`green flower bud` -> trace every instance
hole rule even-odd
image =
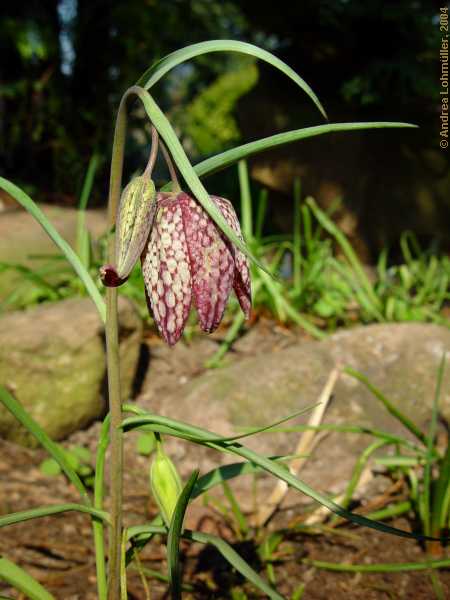
[[[166,525],[169,526],[179,496],[182,490],[181,480],[175,466],[171,460],[165,453],[162,446],[162,443],[158,440],[157,445],[156,454],[153,460],[150,471],[150,487],[155,500],[160,510],[161,515]]]
[[[149,176],[144,173],[144,175],[136,177],[124,188],[120,201],[117,219],[116,234],[116,250],[117,274],[120,279],[126,279],[140,255],[147,241],[156,209],[156,195],[154,183]]]

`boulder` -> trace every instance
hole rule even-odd
[[[53,304],[45,304],[29,310],[8,313],[0,318],[0,385],[5,386],[53,439],[59,440],[105,414],[106,406],[106,367],[104,329],[93,303],[88,299],[70,299]],[[129,399],[138,361],[142,335],[142,322],[130,301],[121,298],[119,303],[120,341],[123,399]],[[34,446],[34,440],[5,408],[0,405],[0,437]]]
[[[42,266],[48,259],[43,258],[37,259],[31,257],[41,255],[54,255],[61,254],[59,250],[34,218],[25,210],[8,209],[0,213],[0,262],[23,265],[34,268]],[[78,213],[77,209],[40,204],[40,208],[65,240],[71,244],[75,242]],[[105,232],[107,225],[106,214],[104,210],[86,210],[86,226],[94,240]],[[2,273],[0,279],[0,301],[6,297],[21,280],[21,275],[11,269]]]

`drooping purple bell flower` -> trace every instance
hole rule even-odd
[[[201,328],[208,333],[214,331],[220,323],[232,288],[233,287],[246,318],[250,316],[251,302],[250,274],[247,257],[229,241],[199,204],[184,192],[164,193],[157,194],[156,216],[141,258],[148,304],[160,332],[169,345],[175,344],[181,336],[193,302],[197,309]],[[239,223],[232,205],[227,199],[211,196],[213,201],[237,236],[242,239]]]

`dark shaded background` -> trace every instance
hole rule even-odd
[[[296,143],[279,150],[261,155],[251,161],[252,178],[271,190],[272,227],[286,227],[290,221],[292,178],[301,175],[304,192],[316,196],[325,207],[339,194],[347,207],[338,216],[341,225],[358,243],[360,253],[371,259],[383,244],[395,245],[402,230],[413,229],[425,245],[436,239],[448,248],[450,215],[450,176],[448,154],[439,148],[439,4],[422,0],[379,1],[327,0],[292,2],[196,0],[132,0],[112,2],[104,0],[30,0],[25,3],[2,1],[0,33],[0,157],[2,174],[27,188],[36,199],[74,204],[91,154],[98,151],[103,161],[91,202],[101,205],[106,195],[114,116],[121,95],[153,61],[187,44],[214,38],[232,38],[253,42],[273,52],[300,73],[319,96],[332,121],[396,120],[417,123],[420,130],[390,130],[332,135]],[[175,126],[193,161],[239,143],[289,129],[322,123],[321,115],[293,83],[270,67],[235,54],[213,53],[178,68],[155,87],[154,95]],[[131,131],[127,157],[127,174],[144,166],[148,143],[137,114]],[[237,189],[234,168],[207,180],[209,191],[233,196]]]

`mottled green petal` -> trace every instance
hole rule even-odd
[[[116,251],[117,273],[120,279],[124,279],[128,276],[142,252],[148,238],[156,209],[156,193],[153,181],[145,174],[132,180],[122,192],[117,219],[116,236]]]

